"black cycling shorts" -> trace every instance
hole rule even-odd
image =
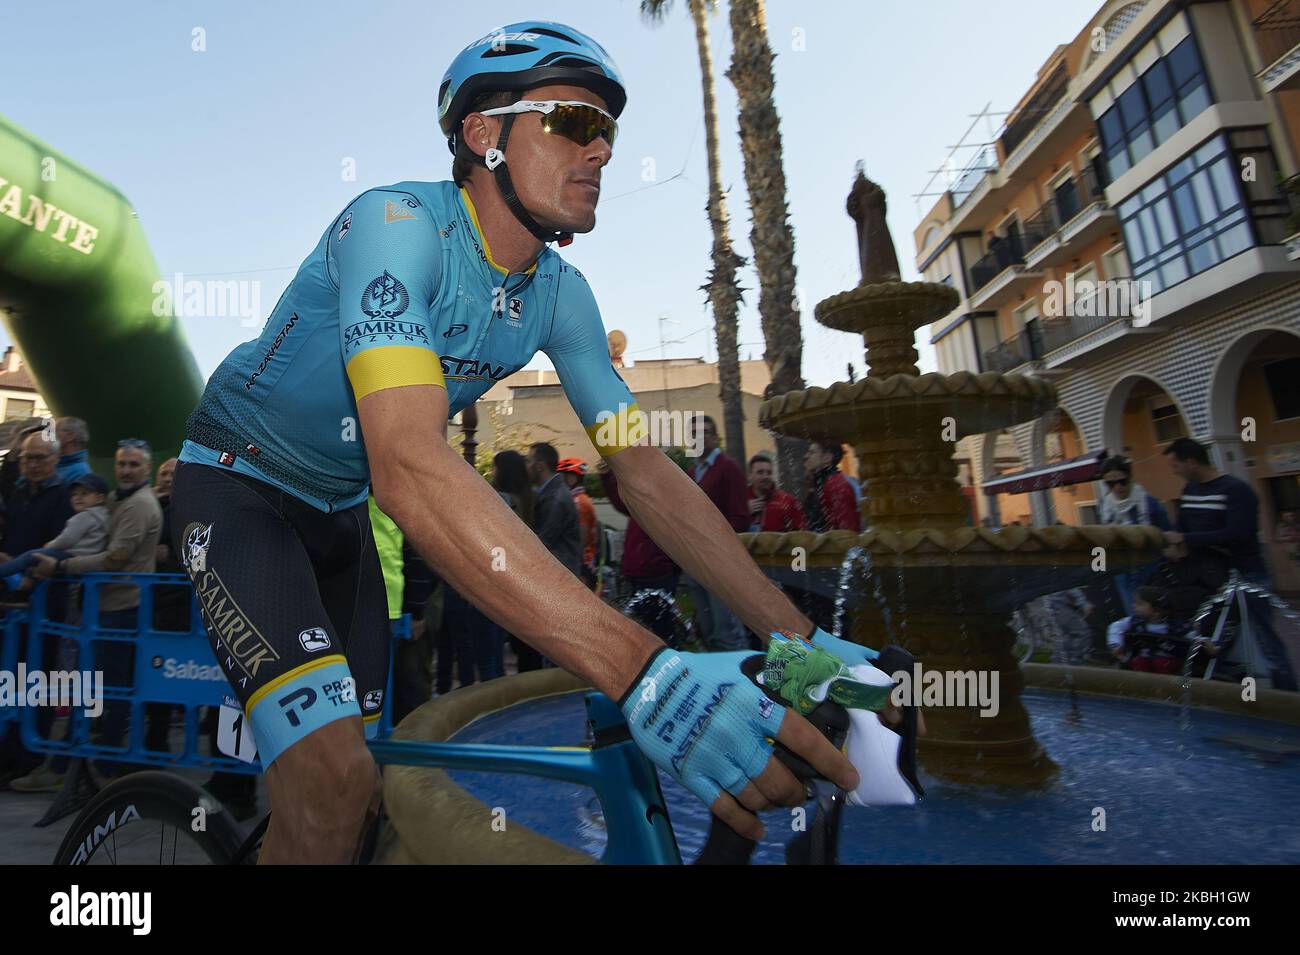
[[[351,716],[361,717],[368,739],[377,732],[387,680],[390,637],[386,593],[366,504],[326,514],[273,485],[221,468],[183,461],[176,469],[172,492],[172,544],[194,586],[212,648],[251,725],[263,766],[269,766],[281,752],[326,723]]]

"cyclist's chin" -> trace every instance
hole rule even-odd
[[[595,205],[580,205],[554,210],[553,214],[537,221],[545,227],[560,232],[570,232],[576,234],[583,234],[591,232],[594,228],[596,223]]]

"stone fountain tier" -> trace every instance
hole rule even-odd
[[[825,327],[860,334],[881,320],[891,318],[914,329],[943,317],[959,304],[960,295],[950,286],[939,283],[887,281],[868,283],[832,296],[818,303],[814,310],[815,319]]]
[[[1007,527],[996,530],[970,527],[904,530],[873,529],[859,535],[850,531],[742,534],[739,538],[767,575],[779,583],[825,597],[837,597],[842,565],[851,549],[860,548],[870,559],[874,584],[870,592],[852,591],[846,596],[846,609],[853,618],[861,608],[884,601],[897,607],[902,615],[918,608],[1009,614],[1025,602],[1043,594],[1093,583],[1103,574],[1147,565],[1158,557],[1163,541],[1161,532],[1152,526]]]
[[[913,434],[920,429],[933,430],[934,436],[950,442],[972,434],[982,434],[1039,417],[1057,405],[1057,394],[1054,385],[1034,375],[959,372],[947,375],[935,373],[921,375],[901,373],[885,377],[871,375],[855,383],[837,382],[828,388],[814,387],[781,395],[763,402],[758,417],[763,427],[815,441],[847,440],[856,445],[865,440]],[[951,419],[950,429],[944,419]]]

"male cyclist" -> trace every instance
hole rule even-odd
[[[330,224],[273,311],[260,338],[237,347],[215,372],[191,418],[173,489],[175,547],[195,585],[214,651],[248,716],[263,764],[273,813],[262,861],[345,862],[355,858],[367,816],[379,806],[380,778],[365,745],[382,712],[389,642],[384,589],[367,512],[367,490],[442,578],[506,629],[622,704],[638,746],[744,836],[762,834],[754,810],[803,802],[806,790],[771,753],[777,738],[838,784],[852,790],[858,779],[849,762],[803,719],[770,702],[738,671],[742,654],[679,654],[602,602],[557,561],[445,439],[448,419],[542,350],[554,364],[572,406],[617,477],[622,497],[640,524],[685,569],[761,635],[779,629],[814,635],[814,628],[760,572],[730,527],[689,476],[645,440],[642,414],[610,362],[602,319],[585,278],[547,246],[593,229],[600,184],[627,95],[616,66],[597,42],[562,24],[531,21],[510,25],[471,44],[452,62],[439,91],[440,124],[454,155],[453,182],[405,182],[362,193]],[[813,639],[853,664],[875,654],[817,631]]]

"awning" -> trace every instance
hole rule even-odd
[[[1108,458],[1107,450],[1085,455],[1037,468],[1002,475],[983,484],[982,489],[986,495],[1009,494],[1018,494],[1081,483],[1099,479],[1101,464]]]

